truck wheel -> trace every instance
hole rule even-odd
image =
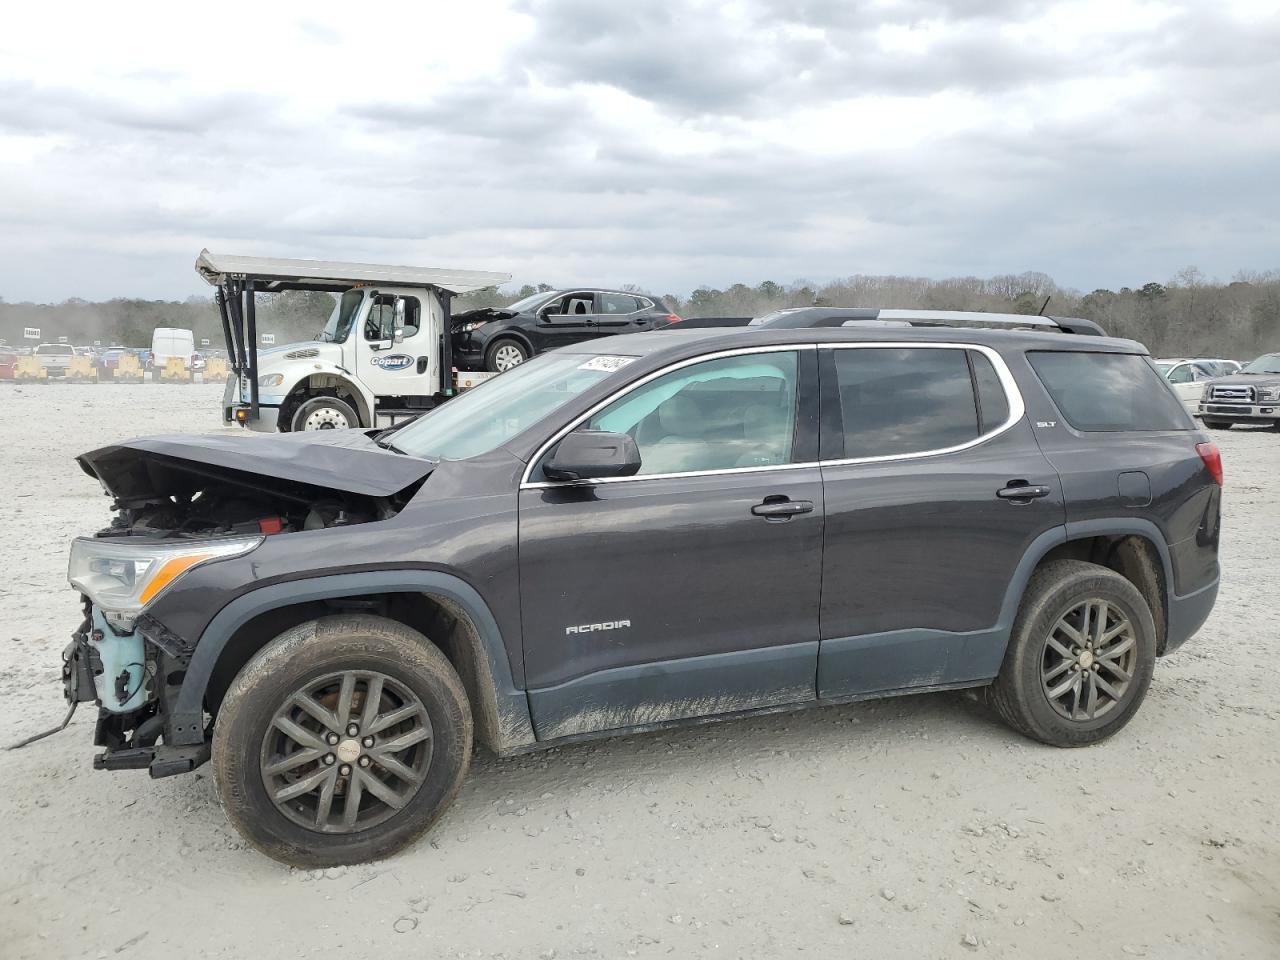
[[[1209,429],[1230,429],[1234,425],[1232,421],[1208,419],[1202,418],[1202,422],[1205,427]]]
[[[500,338],[488,347],[485,357],[485,368],[491,372],[503,372],[526,361],[529,357],[529,353],[521,343],[509,338]]]
[[[1049,745],[1065,747],[1083,746],[1105,739],[1120,730],[1138,710],[1152,678],[1156,653],[1156,630],[1150,609],[1139,590],[1127,579],[1108,568],[1074,559],[1050,562],[1034,574],[1026,590],[999,675],[990,689],[989,698],[999,715],[1018,732]]]
[[[216,790],[229,819],[249,843],[268,856],[292,866],[312,868],[359,863],[386,857],[412,842],[433,825],[455,798],[469,764],[474,727],[465,690],[450,662],[423,635],[395,621],[371,615],[341,615],[310,621],[282,634],[255,655],[233,680],[217,717],[211,748]]]
[[[317,430],[344,429],[360,427],[360,420],[354,409],[344,401],[335,397],[321,396],[308,400],[300,405],[294,413],[291,422],[291,430],[295,432]]]

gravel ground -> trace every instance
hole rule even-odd
[[[1099,747],[1064,752],[1030,743],[1000,726],[970,695],[938,694],[823,709],[565,748],[507,761],[478,755],[456,804],[425,841],[384,863],[318,872],[289,871],[246,848],[222,817],[206,767],[194,775],[151,782],[143,772],[93,772],[92,710],[82,710],[66,733],[17,752],[0,753],[1,957],[301,957],[338,948],[353,957],[953,957],[1276,957],[1280,951],[1280,751],[1274,651],[1280,620],[1276,546],[1280,539],[1280,433],[1237,430],[1219,435],[1227,470],[1223,589],[1215,613],[1198,637],[1159,665],[1147,702],[1126,731]],[[0,510],[0,741],[13,741],[61,719],[58,655],[78,617],[64,578],[67,540],[106,525],[107,501],[71,457],[101,443],[142,433],[219,431],[215,385],[0,386],[5,495]]]

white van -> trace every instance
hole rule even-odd
[[[151,359],[153,368],[157,373],[163,370],[171,357],[182,358],[185,369],[190,369],[193,353],[195,352],[193,331],[184,329],[159,327],[155,329],[153,335]]]

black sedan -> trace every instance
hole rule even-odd
[[[680,321],[653,297],[620,291],[593,289],[539,292],[502,308],[483,308],[455,314],[453,318],[453,354],[456,365],[463,370],[502,372],[544,351],[570,344],[606,336],[658,329]]]

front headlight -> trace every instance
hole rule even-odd
[[[138,615],[162,592],[188,570],[202,563],[248,553],[262,542],[262,536],[221,540],[173,542],[152,541],[135,543],[79,537],[72,542],[68,570],[69,583],[88,597],[102,612],[111,625],[125,632],[131,631]]]
[[[1257,394],[1258,400],[1262,402],[1280,402],[1280,385],[1273,387],[1263,387],[1258,389]]]
[[[489,321],[485,320],[480,321],[476,321],[465,323],[459,328],[461,332],[469,332],[479,328]]]
[[[259,387],[272,387],[281,385],[283,381],[283,375],[279,373],[273,373],[264,375],[259,377],[258,381]]]
[[[1209,384],[1204,387],[1202,391],[1201,400],[1206,400],[1210,399],[1211,394],[1212,390],[1212,384]]]

